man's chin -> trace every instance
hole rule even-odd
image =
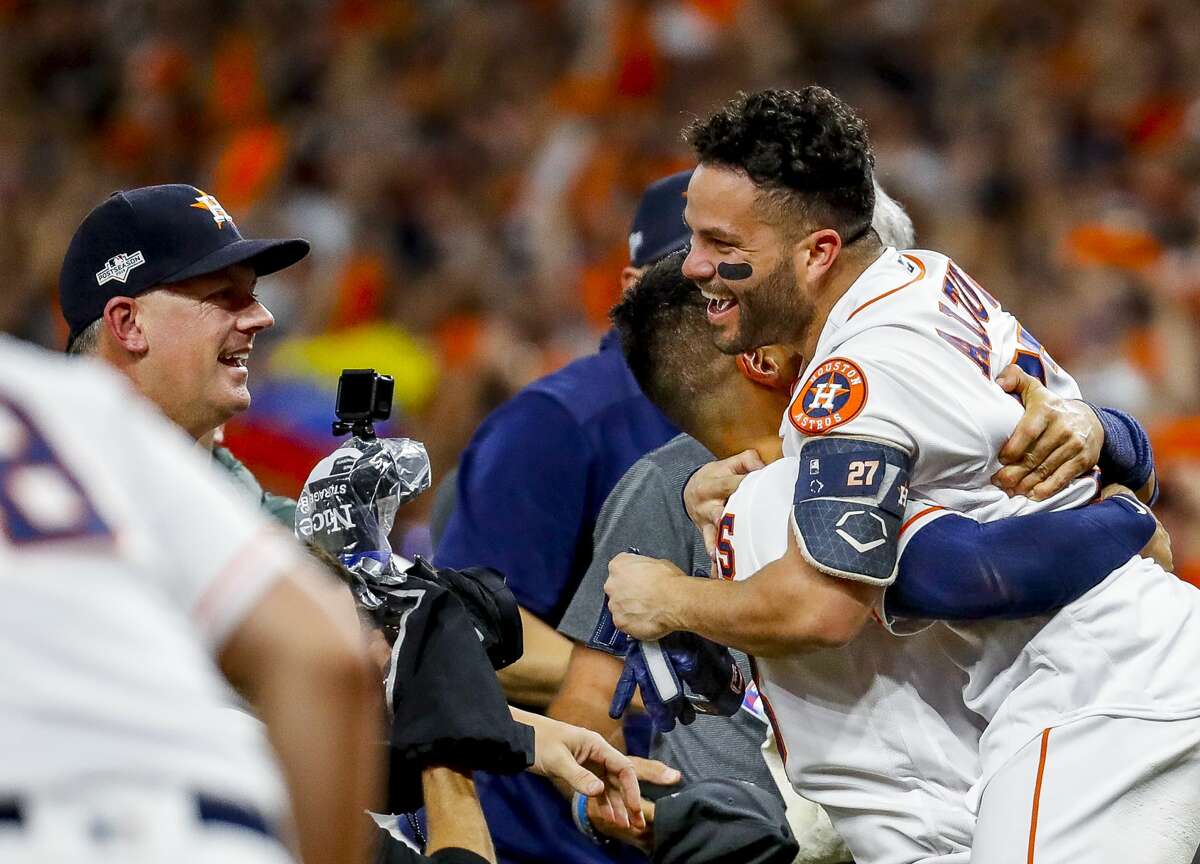
[[[746,342],[739,328],[714,328],[712,336],[715,347],[724,354],[731,355],[737,355],[751,348],[744,347]]]
[[[233,388],[227,391],[219,401],[219,413],[225,418],[222,423],[249,409],[252,400],[248,388],[243,386]]]

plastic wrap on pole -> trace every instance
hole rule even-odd
[[[354,591],[359,602],[368,609],[378,608],[383,602],[386,587],[404,582],[403,575],[393,567],[389,537],[398,507],[419,495],[431,486],[431,466],[423,443],[407,438],[365,440],[353,436],[313,468],[298,500],[295,528],[297,538],[319,546],[340,560],[354,576]]]

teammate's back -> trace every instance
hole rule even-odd
[[[53,361],[5,346],[0,374],[0,431],[4,491],[0,499],[8,541],[0,549],[5,574],[0,621],[0,741],[25,743],[0,759],[0,789],[10,791],[63,781],[81,771],[186,780],[277,810],[281,802],[279,780],[261,738],[250,725],[226,722],[230,692],[197,637],[197,630],[210,645],[221,643],[236,609],[222,608],[216,577],[226,565],[239,569],[241,604],[251,604],[274,577],[280,560],[219,560],[228,544],[242,548],[259,532],[256,520],[242,520],[207,495],[210,486],[187,482],[196,469],[189,457],[168,463],[157,441],[172,430],[150,432],[147,413],[111,376],[89,363]],[[224,538],[214,549],[210,532]]]
[[[170,836],[180,815],[184,833],[158,849],[204,849],[210,826],[245,828],[221,854],[261,861],[287,857],[275,834],[288,815],[281,780],[260,730],[233,715],[226,675],[259,709],[281,760],[300,823],[301,845],[311,860],[331,860],[331,849],[353,844],[342,809],[364,803],[372,772],[365,756],[374,698],[352,615],[343,620],[292,541],[228,488],[177,429],[139,400],[114,374],[90,363],[63,359],[0,338],[0,584],[0,797],[19,836],[14,848],[35,858],[45,843],[67,844],[86,861],[88,826],[135,851]],[[306,708],[305,689],[326,689],[337,677],[342,690],[312,694],[334,705],[327,718],[346,724],[343,759],[360,789],[346,787],[347,776],[307,732],[281,729],[281,719]],[[335,806],[333,834],[322,848],[302,822],[315,798],[296,781],[306,758],[326,769],[350,801]],[[58,837],[46,839],[43,813],[59,814]],[[306,641],[329,658],[322,664],[307,655]],[[313,684],[296,687],[305,670]]]

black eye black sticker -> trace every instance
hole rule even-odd
[[[717,266],[717,272],[720,277],[727,280],[736,281],[741,281],[750,278],[753,274],[753,267],[748,263],[733,263],[719,262]]]

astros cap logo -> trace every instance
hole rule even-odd
[[[219,229],[223,229],[225,223],[233,224],[233,220],[215,197],[201,190],[197,189],[200,194],[190,206],[194,208],[207,210],[211,214],[214,221]]]
[[[821,435],[850,421],[859,413],[865,404],[868,393],[866,379],[860,367],[852,361],[842,358],[832,358],[819,365],[797,391],[788,411],[790,421],[797,430],[806,435]]]

